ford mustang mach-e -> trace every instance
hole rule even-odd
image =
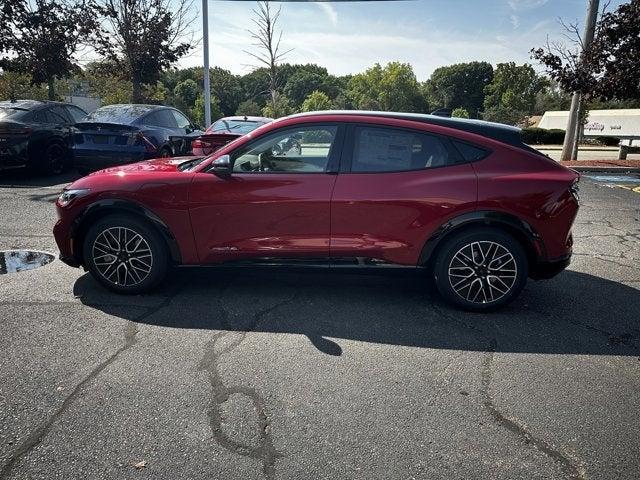
[[[528,277],[545,278],[557,274],[568,265],[572,250],[571,228],[578,209],[577,174],[522,143],[518,128],[484,122],[415,114],[343,111],[300,114],[273,121],[231,142],[208,157],[165,158],[107,169],[77,180],[63,191],[57,202],[59,219],[53,231],[63,260],[71,266],[83,266],[103,285],[119,293],[144,293],[159,284],[173,265],[302,265],[378,269],[403,267],[432,274],[440,294],[447,300],[465,309],[486,310],[509,303],[523,288]]]

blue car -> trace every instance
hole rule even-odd
[[[204,133],[179,110],[167,106],[135,104],[117,104],[99,108],[80,122],[75,124],[75,130],[73,151],[74,165],[82,174],[106,168],[153,158],[190,154],[191,141]]]

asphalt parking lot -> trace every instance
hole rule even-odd
[[[575,229],[575,255],[570,269],[549,282],[530,282],[517,302],[494,314],[461,313],[446,306],[419,278],[351,275],[183,269],[155,295],[122,297],[104,291],[85,273],[56,261],[36,270],[0,276],[0,479],[231,479],[471,479],[631,479],[640,477],[640,191],[640,182],[585,178],[582,183],[582,205]],[[55,198],[69,176],[51,179],[0,178],[0,249],[26,248],[57,252],[51,233]]]

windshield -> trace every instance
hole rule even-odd
[[[111,123],[130,124],[156,107],[151,106],[137,105],[111,105],[109,106],[101,107],[86,117],[86,121],[91,122],[100,122]]]
[[[264,122],[260,122],[245,120],[236,120],[220,119],[213,124],[207,131],[209,133],[229,133],[240,134],[242,135],[250,132],[254,130],[258,127],[264,124]]]

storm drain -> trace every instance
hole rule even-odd
[[[52,254],[40,251],[20,250],[10,250],[6,251],[0,251],[0,274],[14,273],[38,268],[52,262],[56,258]]]

